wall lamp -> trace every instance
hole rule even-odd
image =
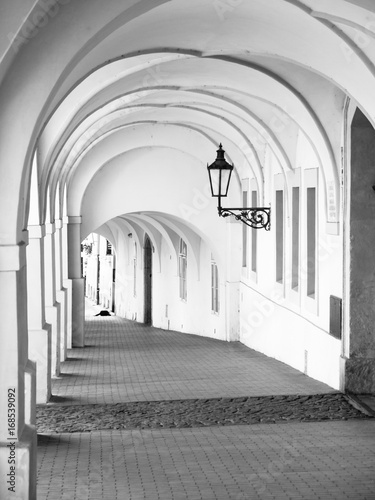
[[[270,230],[270,208],[260,207],[226,208],[221,207],[221,198],[227,196],[232,172],[234,166],[229,164],[225,159],[224,154],[225,152],[222,148],[222,144],[220,144],[217,153],[217,158],[211,165],[207,165],[211,188],[212,196],[218,198],[218,214],[223,217],[234,216],[236,220],[240,220],[245,224],[252,228]]]

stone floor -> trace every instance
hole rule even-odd
[[[153,401],[204,398],[327,393],[332,392],[332,388],[308,377],[284,364],[271,359],[264,355],[250,349],[238,342],[231,343],[184,333],[160,330],[112,316],[110,317],[89,317],[87,323],[86,348],[76,348],[69,352],[69,360],[63,365],[60,378],[54,380],[53,389],[53,402],[66,404],[109,403],[140,401]]]
[[[254,352],[238,343],[232,344],[180,333],[163,331],[114,317],[93,317],[95,309],[87,308],[87,348],[70,350],[59,378],[53,381],[53,402],[38,407],[38,500],[178,500],[317,499],[375,500],[375,419],[349,398],[279,362]]]

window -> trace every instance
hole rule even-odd
[[[106,255],[111,255],[112,253],[112,245],[110,241],[106,240]]]
[[[258,234],[257,229],[252,228],[251,231],[251,269],[253,272],[257,272],[257,238]],[[257,193],[256,191],[252,191],[251,206],[256,208],[257,204]]]
[[[187,301],[187,245],[181,238],[180,242],[179,255],[179,289],[180,299]]]
[[[299,287],[299,248],[300,214],[300,191],[299,187],[293,187],[292,194],[292,280],[291,285],[293,290],[298,291]]]
[[[284,209],[283,190],[277,190],[276,193],[276,243],[276,281],[283,284],[284,262]]]
[[[136,283],[137,285],[137,246],[135,242],[134,244],[134,249],[133,268],[133,296],[136,297],[137,288]]]
[[[307,190],[307,295],[315,299],[315,289],[316,267],[316,189],[310,186]]]
[[[220,312],[219,311],[219,297],[218,268],[216,262],[215,262],[212,257],[211,266],[211,310],[216,313]]]
[[[247,262],[248,242],[248,227],[246,224],[242,224],[242,267],[247,267]],[[247,207],[248,198],[248,194],[247,191],[243,191],[243,207]]]

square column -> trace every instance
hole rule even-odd
[[[26,255],[27,232],[23,232],[22,241],[17,244],[12,244],[0,246],[0,314],[2,325],[0,329],[0,462],[0,498],[4,500],[14,498],[25,500],[36,500],[36,483],[37,471],[35,415],[35,365],[28,360],[27,296]]]
[[[43,238],[45,235],[45,230],[44,226],[29,226],[29,244],[26,251],[28,264],[27,269],[27,276],[28,288],[31,292],[28,295],[28,317],[29,339],[29,358],[36,362],[37,376],[37,403],[47,403],[51,395],[51,325],[47,324],[45,320],[44,279],[44,260]]]
[[[65,291],[66,295],[66,332],[67,336],[66,343],[66,348],[68,349],[72,348],[72,285],[71,281],[68,277],[68,228],[69,218],[64,215],[63,220],[61,234],[61,252],[62,274],[62,279],[63,287]]]
[[[81,216],[74,217],[69,215],[68,220],[67,237],[68,235],[68,277],[71,281],[72,291],[72,347],[84,347],[84,279],[82,278],[81,261]]]
[[[67,291],[64,287],[63,282],[63,263],[62,258],[63,254],[62,249],[62,221],[58,219],[55,222],[55,247],[56,291],[56,300],[60,307],[60,361],[62,362],[66,360],[67,346]]]

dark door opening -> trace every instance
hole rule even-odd
[[[146,236],[144,248],[144,323],[152,325],[152,247],[151,242],[148,236]]]

